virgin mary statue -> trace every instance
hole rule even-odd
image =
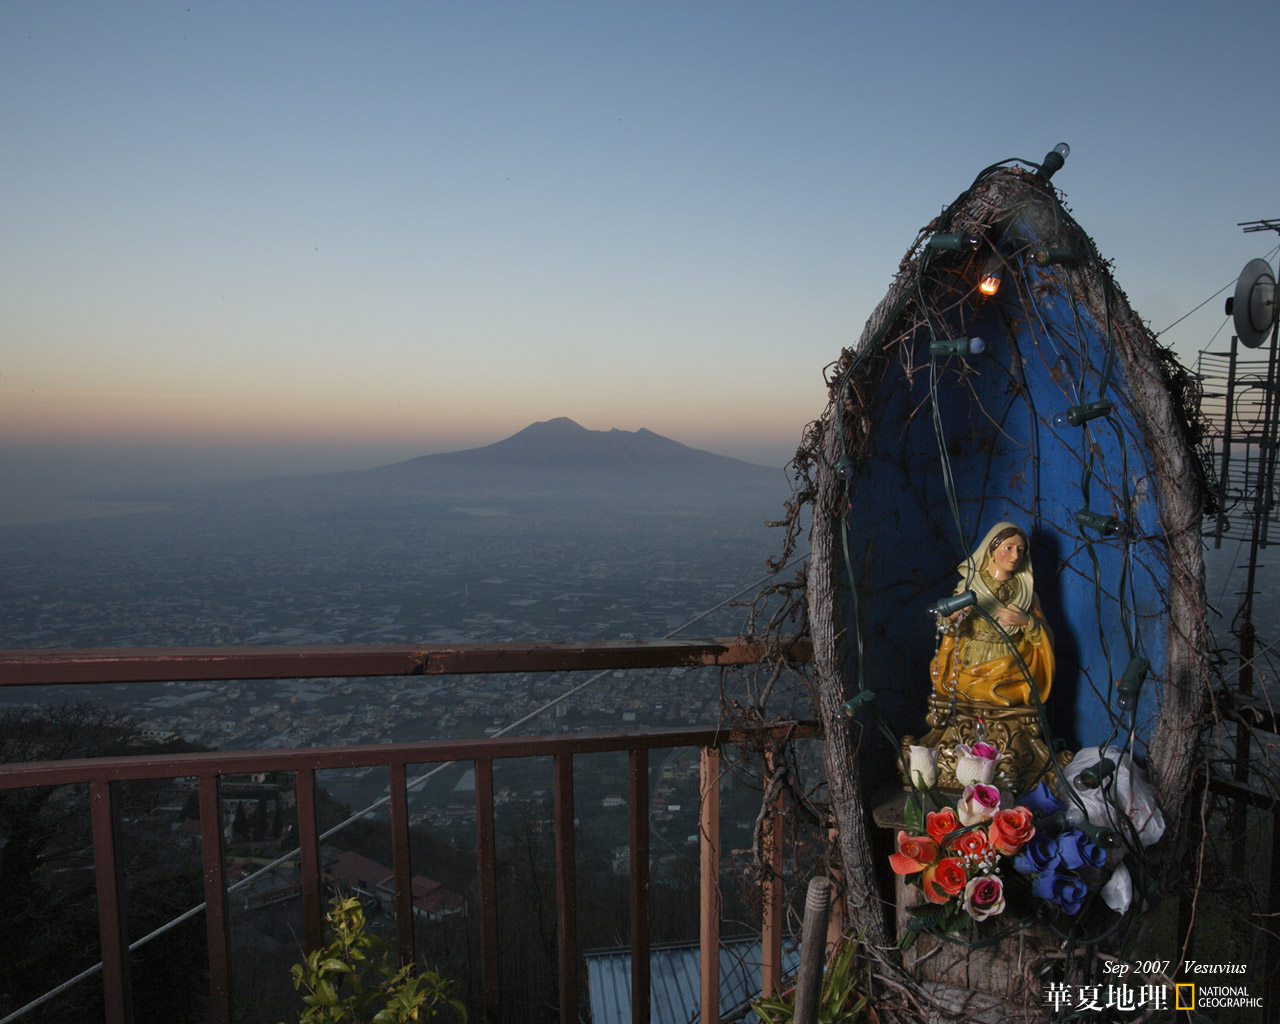
[[[970,557],[958,566],[960,578],[955,594],[971,589],[976,599],[973,605],[938,619],[939,641],[930,666],[932,685],[926,722],[932,730],[919,739],[904,737],[904,750],[913,744],[938,750],[939,786],[957,788],[973,780],[956,776],[957,746],[982,742],[998,748],[1004,758],[998,763],[1006,784],[1019,793],[1030,788],[1042,773],[1053,786],[1055,780],[1049,768],[1050,754],[1041,724],[1040,708],[1049,697],[1054,675],[1053,638],[1036,594],[1027,533],[1011,522],[1001,522],[992,527]]]

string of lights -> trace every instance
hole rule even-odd
[[[1108,734],[1100,746],[1109,750],[1123,736],[1119,756],[1132,766],[1137,736],[1137,696],[1150,663],[1144,656],[1134,545],[1145,541],[1131,520],[1134,505],[1130,465],[1134,452],[1143,453],[1142,443],[1129,433],[1130,410],[1121,418],[1116,408],[1126,397],[1113,391],[1118,362],[1112,283],[1107,266],[1086,236],[1082,252],[1018,236],[1010,214],[983,258],[984,240],[978,232],[956,227],[951,218],[989,175],[1015,161],[1003,161],[982,171],[970,188],[942,212],[930,237],[914,246],[915,278],[853,353],[847,353],[834,387],[833,420],[841,450],[835,476],[843,483],[838,519],[844,573],[853,613],[845,621],[856,651],[853,692],[843,706],[846,715],[860,714],[864,708],[902,762],[903,752],[867,684],[864,654],[863,590],[850,546],[855,480],[860,472],[844,422],[846,397],[855,404],[870,401],[850,383],[861,374],[873,393],[871,361],[890,345],[889,332],[903,329],[898,319],[913,307],[918,323],[903,332],[904,344],[919,330],[929,347],[927,400],[932,428],[936,472],[960,548],[971,563],[971,546],[966,540],[952,455],[957,443],[948,435],[942,374],[962,382],[970,372],[966,357],[982,355],[987,345],[952,335],[949,312],[933,309],[931,264],[938,254],[953,254],[951,261],[968,259],[968,273],[978,270],[978,292],[991,297],[1013,278],[1034,346],[1045,345],[1046,366],[1065,369],[1059,381],[1073,403],[1050,419],[1040,411],[1021,377],[1022,354],[1015,352],[994,364],[1010,377],[1009,397],[995,415],[985,413],[998,432],[1012,408],[1014,394],[1025,401],[1032,426],[1028,437],[1038,464],[1039,433],[1048,425],[1078,460],[1081,507],[1067,524],[1056,524],[1041,511],[1038,483],[1031,499],[1034,523],[1064,532],[1069,523],[1076,551],[1086,565],[1105,687],[1095,686]],[[1113,767],[1089,779],[1121,825],[1111,841],[1124,846],[1136,876],[1146,873],[1145,849],[1125,814]],[[1044,315],[1037,297],[1046,293],[1044,272],[1059,265],[1071,272],[1055,276],[1067,293],[1070,325],[1065,335]],[[1090,945],[1133,925],[1116,919],[1099,934],[1085,935],[1075,923],[1064,937],[1070,946]],[[1121,678],[1113,661],[1107,608],[1114,605],[1128,664]],[[1032,672],[1009,634],[979,608],[1006,646],[1024,679],[1033,684]],[[1083,275],[1102,296],[1086,327],[1084,303],[1075,290],[1076,274]],[[1045,740],[1053,747],[1052,733],[1036,686],[1030,685],[1031,700]],[[1057,773],[1061,797],[1085,809],[1073,786],[1064,784],[1058,762],[1052,757],[1043,770]],[[1119,566],[1104,573],[1099,555],[1104,545],[1114,550],[1107,558]],[[1070,221],[1055,189],[1048,189],[1057,216]],[[1092,500],[1106,494],[1110,508],[1095,510]],[[1095,364],[1090,336],[1104,341]],[[1115,452],[1117,466],[1101,460],[1102,449]],[[1007,932],[976,945],[999,941]],[[977,568],[970,563],[968,586]]]

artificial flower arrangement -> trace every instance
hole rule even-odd
[[[898,832],[896,852],[889,857],[893,871],[920,887],[927,902],[912,909],[913,921],[903,937],[904,947],[926,928],[955,934],[968,924],[1003,916],[1014,889],[1023,908],[1076,919],[1094,891],[1117,915],[1126,913],[1132,901],[1132,878],[1122,859],[1128,849],[1155,843],[1165,827],[1151,789],[1137,765],[1125,764],[1120,752],[1110,748],[1082,750],[1062,773],[1061,784],[1071,791],[1064,801],[1043,781],[1008,805],[997,782],[1007,781],[999,769],[1004,756],[991,744],[957,745],[957,780],[964,788],[953,804],[936,789],[936,751],[912,746],[908,768],[914,787],[905,804],[905,829]],[[926,796],[936,809],[925,811]]]

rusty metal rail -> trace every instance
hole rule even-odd
[[[1243,841],[1245,808],[1251,807],[1271,814],[1271,860],[1266,901],[1268,918],[1280,915],[1280,807],[1273,789],[1252,785],[1249,780],[1249,764],[1246,760],[1243,772],[1234,777],[1227,777],[1212,771],[1198,773],[1195,784],[1206,793],[1226,798],[1237,817],[1233,823],[1238,823],[1237,842]],[[1263,697],[1224,688],[1214,692],[1215,705],[1224,722],[1233,722],[1244,741],[1241,745],[1247,751],[1249,737],[1255,732],[1280,736],[1280,718],[1274,705]],[[1265,964],[1267,1019],[1280,1020],[1276,1010],[1280,1005],[1280,936],[1274,928],[1265,931]],[[1179,902],[1179,934],[1186,935],[1193,919],[1194,890],[1184,893]]]
[[[0,789],[80,784],[90,787],[106,1021],[123,1024],[132,1020],[125,888],[117,860],[118,808],[112,784],[127,780],[193,777],[197,780],[212,1022],[231,1024],[231,960],[218,785],[224,776],[264,772],[293,773],[297,798],[301,884],[306,945],[311,950],[323,944],[323,897],[316,802],[316,771],[377,766],[388,768],[394,889],[399,953],[404,963],[415,956],[408,818],[408,765],[473,762],[476,773],[476,845],[484,1021],[500,1021],[497,873],[494,815],[493,764],[498,759],[546,756],[553,761],[561,1021],[578,1020],[578,988],[574,854],[573,759],[578,754],[626,751],[629,756],[633,1021],[649,1021],[649,960],[648,753],[655,748],[692,747],[702,751],[702,906],[716,908],[719,864],[718,814],[719,749],[747,738],[706,728],[310,748],[76,759],[0,765]],[[769,655],[763,645],[714,640],[617,644],[509,644],[419,647],[182,649],[0,652],[0,685],[265,678],[542,671],[757,663]],[[719,917],[712,913],[701,928],[702,964],[718,964]],[[704,985],[701,1020],[718,1020],[715,994]],[[788,656],[805,661],[809,650],[796,644]],[[773,908],[765,922],[777,928],[781,908]],[[777,948],[777,937],[764,935],[763,949]]]
[[[0,650],[0,686],[340,677],[479,674],[714,666],[758,663],[771,655],[765,643],[725,639],[574,643],[515,643],[428,645],[278,646]],[[797,661],[808,661],[812,652],[806,640],[787,644],[786,654]]]

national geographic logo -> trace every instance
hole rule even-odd
[[[1196,1005],[1195,996],[1196,983],[1176,983],[1175,988],[1175,1010],[1194,1010]]]
[[[1045,999],[1054,1014],[1073,1009],[1079,1013],[1111,1011],[1121,1015],[1131,1013],[1167,1013],[1171,1009],[1184,1012],[1231,1008],[1260,1009],[1264,1007],[1264,997],[1252,995],[1248,986],[1239,986],[1186,982],[1146,984],[1135,986],[1124,983],[1101,985],[1072,985],[1062,982],[1051,982],[1046,986]]]
[[[1252,996],[1247,986],[1201,985],[1194,983],[1175,983],[1175,1010],[1184,1011],[1230,1008],[1262,1008],[1263,1000],[1261,996]]]

